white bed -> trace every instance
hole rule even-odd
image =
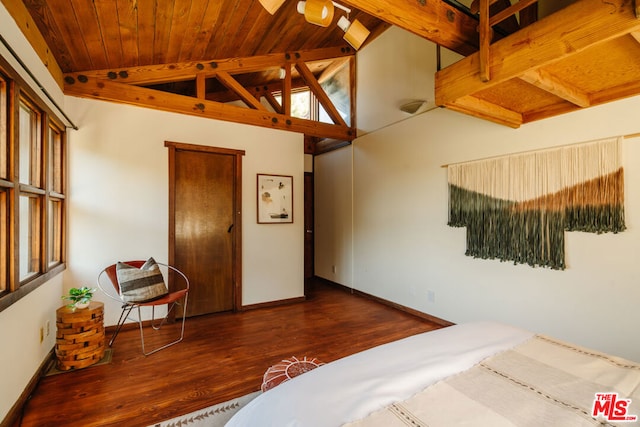
[[[281,384],[259,396],[243,408],[227,423],[227,427],[285,427],[302,426],[306,427],[357,426],[483,426],[516,425],[547,426],[618,425],[614,422],[600,424],[606,414],[598,413],[598,421],[591,415],[595,393],[618,392],[621,399],[630,399],[625,410],[627,416],[640,415],[640,364],[595,352],[545,337],[517,328],[493,322],[478,322],[453,326],[414,336],[378,347],[329,363]]]

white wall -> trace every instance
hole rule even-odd
[[[353,276],[353,271],[352,208],[352,181],[351,176],[352,164],[351,147],[346,147],[314,158],[315,211],[314,224],[315,250],[314,271],[317,276],[351,287]]]
[[[56,327],[56,309],[63,305],[61,298],[63,291],[63,274],[55,277],[6,309],[0,312],[0,340],[2,347],[0,354],[0,422],[8,413],[49,353],[55,345]],[[40,327],[45,334],[44,340],[40,343]],[[49,327],[49,334],[45,335],[47,323]]]
[[[409,101],[416,100],[427,100],[429,106],[434,106],[434,73],[430,69],[436,58],[436,45],[396,27],[390,27],[372,43],[358,53],[357,62],[358,74],[357,79],[358,85],[357,124],[359,136],[388,125],[409,118],[410,115],[400,110],[400,106]],[[370,90],[375,89],[375,93],[369,92],[367,102],[360,102],[363,88]],[[411,64],[411,68],[406,68],[406,64]],[[397,78],[400,73],[403,78]]]
[[[457,323],[477,319],[496,319],[614,353],[640,361],[640,343],[633,339],[640,323],[638,275],[637,266],[640,261],[640,192],[633,188],[640,179],[640,146],[637,139],[624,141],[624,164],[626,175],[626,210],[628,231],[615,235],[600,235],[584,233],[566,233],[567,270],[559,271],[465,257],[465,230],[447,227],[447,199],[446,170],[439,166],[444,164],[640,131],[635,113],[640,107],[639,98],[594,110],[526,126],[518,132],[445,110],[438,110],[360,139],[354,144],[354,287],[367,292]],[[427,292],[434,291],[435,302],[428,301]],[[627,122],[614,126],[615,121],[622,118]]]
[[[465,229],[447,227],[447,182],[445,164],[640,132],[640,96],[629,99],[526,125],[516,130],[443,109],[437,109],[359,137],[350,147],[316,159],[317,216],[333,218],[334,225],[324,224],[325,231],[316,234],[320,275],[374,295],[456,323],[480,319],[495,319],[640,361],[640,343],[637,339],[640,312],[637,308],[640,297],[640,190],[640,139],[629,139],[623,143],[626,186],[626,219],[628,230],[615,236],[572,232],[566,234],[566,271],[559,271],[465,257]],[[393,79],[371,80],[358,88],[358,105],[374,105],[379,95],[379,88],[404,81],[406,76],[415,74],[414,63],[395,64],[398,72]],[[349,203],[341,201],[342,212],[330,212],[329,189],[322,187],[352,181],[353,185],[353,209],[345,208]],[[341,282],[329,274],[325,267],[336,260],[348,260],[351,254],[344,254],[352,247],[353,266],[341,267],[354,275]],[[352,211],[353,230],[343,227]],[[377,60],[386,63],[386,56],[378,52]],[[402,43],[389,44],[399,51]],[[433,302],[429,301],[428,293],[433,292]],[[323,172],[333,173],[331,177],[323,176]],[[334,252],[323,252],[333,246]]]
[[[245,150],[243,158],[243,215],[243,305],[298,297],[303,295],[303,189],[304,159],[302,135],[251,126],[247,126],[99,101],[68,97],[66,101],[67,109],[81,129],[71,134],[69,160],[69,221],[67,286],[92,285],[101,269],[119,260],[155,258],[166,263],[168,255],[168,150],[163,144],[168,141]],[[256,177],[257,173],[292,175],[294,179],[294,224],[256,224]],[[98,299],[106,302],[105,324],[113,325],[119,314],[119,305],[99,294]]]

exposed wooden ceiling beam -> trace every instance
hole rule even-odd
[[[203,73],[199,73],[196,77],[196,97],[200,99],[205,99],[206,97],[206,77]]]
[[[357,129],[357,56],[352,56],[349,60],[349,91],[350,107],[349,105],[350,113],[350,119],[349,124],[353,129]]]
[[[312,154],[317,155],[326,153],[346,146],[351,143],[348,141],[333,139],[322,139],[318,141],[314,141],[313,145],[314,149]]]
[[[414,0],[344,0],[340,3],[356,8],[387,22],[413,33],[453,51],[466,56],[478,50],[478,36],[476,30],[479,21],[441,0],[418,1]]]
[[[621,99],[633,96],[637,96],[640,92],[640,81],[635,81],[635,82],[617,86],[603,90],[597,92],[590,95],[592,105],[596,105],[608,102],[612,99]]]
[[[589,94],[579,89],[568,84],[564,81],[556,76],[542,69],[537,70],[532,70],[528,71],[520,77],[523,80],[572,103],[580,107],[586,108],[591,105]]]
[[[292,71],[291,66],[287,65],[284,69],[285,69],[285,77],[283,81],[282,88],[282,110],[283,114],[287,115],[291,115],[291,96],[293,87],[292,86]]]
[[[349,62],[351,57],[345,57],[332,61],[334,62],[327,67],[317,79],[319,83],[323,83],[331,78],[339,71],[340,71],[345,64]]]
[[[283,100],[286,99],[285,88],[287,84],[286,78],[279,82],[266,85],[250,86],[246,86],[246,89],[253,94],[256,98],[260,98],[261,96],[265,96],[269,93],[281,92],[283,95]],[[236,93],[235,93],[230,90],[218,92],[209,92],[205,94],[205,99],[212,101],[220,102],[224,103],[238,101],[239,99]],[[290,95],[292,89],[304,88],[308,87],[305,81],[301,78],[297,78],[288,83]]]
[[[571,112],[575,110],[581,108],[567,101],[561,101],[561,102],[550,105],[543,108],[538,108],[534,110],[529,112],[523,113],[523,123],[528,123],[534,121],[552,117]]]
[[[635,31],[640,31],[640,20],[636,18],[633,4],[627,0],[613,0],[605,2],[598,0],[579,0],[540,21],[531,24],[526,31],[520,31],[494,43],[491,47],[491,54],[489,61],[491,80],[484,83],[480,78],[479,54],[473,54],[436,73],[436,105],[448,107],[458,100],[545,66],[552,64],[598,44],[614,39]]]
[[[274,93],[268,91],[263,93],[263,97],[264,96],[266,100],[273,109],[275,111],[278,113],[283,114],[284,110],[282,106],[277,100],[273,94]]]
[[[630,84],[628,83],[589,94],[590,106],[594,106],[609,102],[613,99],[621,99],[640,94],[640,80]],[[568,101],[556,104],[534,111],[523,114],[523,123],[544,119],[575,111],[580,108],[575,104]]]
[[[512,111],[500,106],[486,101],[473,96],[466,96],[458,99],[448,105],[447,108],[456,111],[477,117],[514,128],[518,128],[523,123],[523,119],[522,115],[516,112]]]
[[[72,84],[66,84],[64,90],[67,95],[122,103],[165,111],[215,119],[232,122],[297,132],[313,136],[333,138],[350,141],[355,138],[354,130],[346,126],[325,123],[309,120],[296,118],[266,111],[261,111],[200,99],[102,79],[88,78],[83,82],[76,82]]]
[[[489,9],[490,5],[489,0],[479,0],[479,8],[480,20],[478,28],[480,47],[479,45],[480,76],[481,80],[485,82],[491,79],[489,66],[490,48],[492,40],[493,31],[490,25],[490,20]]]
[[[239,58],[230,58],[214,60],[184,62],[123,68],[112,70],[99,70],[65,74],[65,82],[70,83],[80,77],[116,80],[125,83],[140,85],[156,84],[194,79],[197,74],[204,73],[205,77],[214,77],[217,72],[224,71],[230,74],[253,72],[283,67],[288,64],[292,64],[298,61],[310,62],[351,56],[355,55],[355,51],[349,47],[340,47],[336,48],[326,48],[307,51],[300,51],[281,54],[271,54]]]
[[[220,71],[216,74],[216,78],[225,86],[232,91],[237,94],[240,99],[251,108],[258,110],[267,111],[266,107],[262,105],[258,99],[254,96],[231,76],[230,74],[224,71]]]

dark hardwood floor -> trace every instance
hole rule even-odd
[[[310,356],[328,362],[393,340],[442,327],[437,324],[320,282],[315,282],[308,300],[302,303],[191,318],[186,321],[185,341],[147,357],[141,354],[138,329],[123,331],[114,344],[112,362],[75,371],[43,377],[25,406],[20,426],[50,426],[146,426],[259,390],[264,372],[270,366],[289,356]],[[169,325],[168,332],[177,333],[177,323]]]

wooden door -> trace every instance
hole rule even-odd
[[[311,289],[311,280],[314,275],[314,189],[313,174],[308,172],[304,173],[304,226],[305,230],[304,245],[304,265],[305,295],[309,296]]]
[[[170,262],[177,268],[184,272],[190,282],[190,289],[186,317],[232,310],[236,309],[240,290],[237,284],[239,273],[238,241],[240,232],[238,190],[238,162],[236,153],[217,152],[201,147],[179,145],[173,149],[170,158]]]

